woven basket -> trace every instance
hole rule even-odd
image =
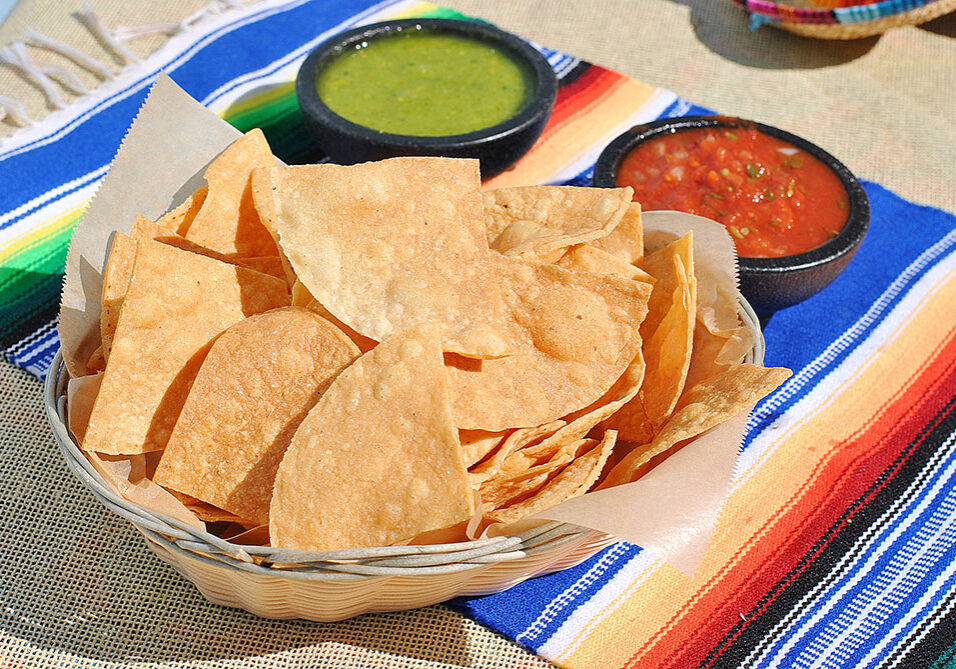
[[[894,27],[921,24],[956,10],[956,0],[885,0],[865,5],[827,9],[804,9],[765,0],[733,0],[751,14],[751,28],[767,24],[804,36],[827,39],[856,39],[881,34]]]
[[[59,352],[47,375],[44,394],[47,414],[53,433],[70,469],[108,509],[131,522],[144,537],[148,546],[161,559],[194,583],[206,598],[217,604],[240,608],[266,618],[299,618],[318,621],[335,621],[370,612],[404,610],[437,603],[456,596],[489,594],[502,591],[532,577],[577,565],[616,541],[613,536],[566,523],[548,522],[520,534],[452,544],[371,548],[313,552],[234,544],[137,505],[117,495],[85,457],[67,429],[67,371]],[[755,346],[746,359],[750,362],[763,363],[764,343],[757,318],[749,304],[739,296],[741,320],[754,332]]]

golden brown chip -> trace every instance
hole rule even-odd
[[[650,285],[640,282],[565,270],[556,266],[521,261],[500,256],[494,263],[504,282],[509,307],[519,331],[512,335],[514,354],[504,358],[481,361],[480,369],[470,370],[452,366],[446,367],[451,381],[452,404],[460,428],[499,431],[509,428],[541,425],[589,405],[609,389],[635,357],[640,346],[639,326],[645,316]]]
[[[275,166],[275,160],[260,129],[254,129],[235,142],[210,164],[204,175],[208,185],[208,193],[200,209],[184,234],[186,239],[200,246],[233,258],[241,258],[278,255],[278,250],[272,236],[260,220],[253,201],[250,185],[250,175],[255,168]]]
[[[444,350],[472,357],[496,357],[511,353],[502,332],[508,320],[498,281],[487,265],[491,256],[484,238],[477,160],[413,157],[349,166],[324,164],[274,169],[270,172],[280,243],[300,280],[316,299],[342,322],[375,341],[421,323],[435,323],[442,328]]]
[[[105,360],[109,358],[114,334],[133,271],[133,265],[136,253],[136,241],[121,233],[115,233],[104,273],[103,281],[100,324],[102,348]]]
[[[177,207],[159,218],[155,223],[158,228],[166,233],[178,236],[184,236],[206,200],[208,192],[208,186],[202,186]],[[134,239],[143,238],[137,234],[137,227],[135,223],[131,235]],[[154,238],[156,234],[149,234],[148,237]]]
[[[242,526],[246,529],[255,527],[261,524],[250,519],[246,519],[238,516],[226,510],[217,507],[204,501],[183,493],[171,489],[167,491],[178,500],[192,513],[203,522],[211,523],[220,522],[226,522],[235,523]]]
[[[568,422],[538,443],[518,449],[499,467],[505,475],[517,473],[552,459],[586,436],[598,425],[608,419],[634,399],[642,385],[644,374],[644,364],[640,350],[629,366],[608,392],[589,406],[567,417]]]
[[[653,458],[664,454],[674,447],[692,438],[746,410],[789,378],[791,371],[783,368],[769,368],[748,364],[741,364],[717,375],[689,389],[682,397],[677,409],[650,444],[635,449],[616,465],[601,484],[602,488],[629,482],[640,478]]]
[[[276,475],[270,518],[270,534],[274,546],[310,550],[389,545],[428,531],[448,527],[471,518],[473,499],[462,460],[457,430],[447,400],[439,331],[422,326],[389,338],[351,365],[337,377],[299,427]]]
[[[481,461],[504,442],[506,438],[510,435],[512,431],[496,432],[490,432],[482,430],[459,430],[459,439],[461,447],[463,463],[469,469]]]
[[[611,417],[605,426],[617,430],[622,440],[643,443],[649,440],[674,409],[682,392],[691,357],[696,308],[696,293],[693,272],[692,239],[690,234],[644,258],[644,268],[657,280],[650,298],[648,316],[641,326],[643,353],[646,369],[640,394]]]
[[[230,327],[214,342],[195,379],[154,476],[155,483],[196,498],[259,524],[267,523],[275,473],[297,427],[335,377],[361,353],[343,332],[314,312],[303,307],[286,307],[253,316]]]
[[[491,520],[500,523],[510,523],[540,512],[552,507],[566,500],[586,493],[598,478],[616,443],[617,433],[608,429],[599,443],[592,439],[581,440],[590,449],[578,456],[552,479],[533,495],[514,504],[490,512],[485,515]]]
[[[236,261],[237,264],[248,268],[286,281],[287,277],[281,260],[279,256],[264,256],[260,257],[252,257],[246,258]]]
[[[698,318],[695,324],[692,355],[685,385],[688,389],[742,362],[746,355],[753,347],[753,332],[745,326],[741,326],[736,329],[714,333]]]
[[[362,335],[340,321],[312,296],[300,281],[296,280],[292,287],[292,305],[297,306],[303,306],[312,309],[341,330],[359,349],[362,353],[366,353],[376,346],[378,342]]]
[[[139,240],[133,274],[114,336],[108,364],[100,391],[93,409],[83,449],[111,454],[136,454],[164,449],[193,379],[212,340],[228,327],[250,315],[288,304],[289,299],[285,282],[263,274],[190,253],[150,240]]]
[[[490,247],[508,256],[548,262],[554,259],[552,254],[573,245],[597,239],[608,234],[618,225],[628,208],[633,192],[630,187],[619,189],[589,188],[563,186],[528,186],[487,191],[482,194],[487,238]]]
[[[570,248],[555,264],[569,270],[590,272],[595,274],[616,276],[620,278],[641,281],[652,285],[657,282],[651,275],[620,257],[598,248],[590,244],[581,244]]]
[[[640,262],[644,255],[643,232],[641,217],[641,205],[636,202],[632,202],[619,223],[608,235],[589,242],[594,247],[612,254],[631,264]]]
[[[236,258],[211,250],[170,231],[158,223],[139,216],[134,224],[131,234],[132,240],[145,239],[152,239],[186,251],[199,254],[225,262],[242,266],[287,281],[287,274],[279,256],[269,256]]]
[[[476,466],[469,469],[469,473],[473,483],[480,483],[495,476],[513,453],[519,451],[541,439],[549,436],[567,424],[564,420],[557,420],[543,425],[527,428],[520,428],[513,431],[501,442],[498,448],[488,459]]]
[[[279,244],[279,237],[274,198],[272,192],[271,166],[267,168],[258,168],[253,170],[250,180],[250,187],[254,205],[261,221],[272,237],[275,242],[279,252],[279,258],[289,284],[293,286],[297,281],[297,277],[291,264]]]

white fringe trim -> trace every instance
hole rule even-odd
[[[105,64],[71,46],[42,34],[29,27],[24,33],[24,37],[30,45],[40,48],[45,48],[60,54],[92,73],[104,81],[114,78],[114,74]]]

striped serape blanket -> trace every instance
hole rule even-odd
[[[682,574],[634,545],[619,542],[578,567],[530,581],[498,595],[452,601],[455,608],[564,667],[956,667],[956,309],[956,216],[904,201],[877,184],[867,183],[873,214],[870,232],[847,271],[822,294],[773,316],[765,330],[768,364],[792,367],[794,376],[756,408],[741,452],[731,494],[711,545],[693,578]],[[373,5],[356,0],[267,0],[216,14],[173,37],[142,64],[128,68],[97,91],[0,143],[0,183],[14,186],[0,189],[0,350],[7,361],[42,377],[57,348],[55,316],[67,244],[72,228],[105,172],[158,71],[165,70],[192,95],[242,130],[262,126],[279,156],[293,162],[315,158],[299,121],[292,81],[307,52],[329,35],[357,24],[409,16],[458,16],[455,12],[413,0],[393,0]],[[604,144],[631,125],[661,117],[707,112],[672,94],[542,47],[562,82],[553,117],[540,141],[515,169],[492,179],[490,186],[539,183],[589,184],[593,163]]]

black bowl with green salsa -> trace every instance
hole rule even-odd
[[[557,79],[546,58],[523,40],[485,23],[444,19],[406,19],[368,25],[339,34],[320,45],[305,60],[296,78],[296,91],[305,124],[324,153],[334,162],[349,164],[398,156],[419,155],[478,158],[485,178],[507,169],[525,153],[540,135],[550,115],[557,92]]]

